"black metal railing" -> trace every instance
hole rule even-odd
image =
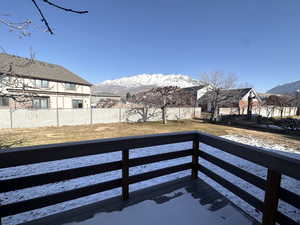
[[[107,139],[69,143],[17,148],[1,151],[0,156],[0,168],[4,168],[65,159],[121,151],[122,155],[122,160],[106,163],[75,168],[35,175],[13,178],[0,181],[0,192],[5,192],[57,182],[117,170],[123,170],[121,178],[66,191],[12,203],[0,206],[0,218],[48,206],[116,188],[122,186],[122,196],[125,201],[129,196],[129,185],[161,176],[190,169],[192,179],[198,179],[198,171],[211,178],[263,213],[263,225],[273,225],[277,222],[284,225],[298,223],[277,210],[278,206],[278,200],[280,199],[299,209],[300,195],[280,187],[281,174],[300,180],[300,160],[292,159],[285,156],[221,138],[195,131],[185,132]],[[217,148],[223,151],[268,168],[267,180],[257,176],[199,149],[199,143],[203,143]],[[265,198],[262,202],[254,196],[205,167],[197,162],[200,157],[239,177],[265,191]],[[128,150],[138,148],[177,143],[193,141],[193,148],[130,159]],[[146,164],[185,157],[191,156],[191,162],[156,170],[132,176],[129,175],[129,168]]]

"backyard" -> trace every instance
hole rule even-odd
[[[13,143],[17,146],[23,146],[67,142],[125,136],[172,132],[177,131],[197,130],[226,138],[238,142],[267,149],[296,159],[300,159],[299,137],[283,135],[222,125],[211,124],[193,120],[185,120],[181,121],[170,121],[165,126],[159,122],[137,123],[120,123],[79,126],[52,127],[19,129],[0,129],[0,139],[6,144]],[[0,194],[0,202],[5,205],[14,202],[81,187],[118,178],[121,171],[113,171],[44,185]],[[54,171],[58,168],[62,170],[119,160],[121,155],[117,152],[97,155],[55,161],[8,168],[0,170],[0,180]],[[88,204],[121,194],[119,189],[114,189],[103,193],[99,193],[59,204],[3,218],[3,224],[13,225],[32,220]],[[265,179],[267,171],[265,168],[224,152],[216,148],[200,143],[200,150],[213,155],[242,169]],[[264,196],[263,191],[235,176],[200,158],[200,164],[216,172],[223,177],[262,201]],[[260,211],[243,201],[237,196],[207,177],[200,175],[203,180],[255,219],[260,220],[262,215]],[[191,148],[191,142],[180,143],[141,148],[137,151],[132,151],[129,156],[135,158],[151,155],[155,152],[157,154]],[[183,158],[160,162],[134,167],[129,170],[131,175],[139,174],[168,166],[172,166],[188,162],[191,158]],[[163,176],[140,183],[131,185],[130,190],[133,191],[189,175],[190,171],[183,171]],[[300,210],[282,201],[279,204],[279,210],[294,220],[300,222]],[[283,175],[282,180],[282,187],[295,193],[299,191],[299,181]]]
[[[300,151],[300,137],[277,134],[254,130],[238,128],[233,127],[200,122],[195,120],[184,120],[180,121],[170,121],[165,125],[160,122],[134,123],[118,123],[87,125],[73,126],[51,127],[16,129],[0,129],[0,140],[2,141],[2,145],[6,145],[15,147],[57,143],[88,140],[117,137],[161,133],[181,131],[196,130],[219,136],[232,135],[236,135],[255,138],[253,139],[265,140],[269,143],[274,143],[274,145],[279,145],[284,147],[293,149],[296,151]]]

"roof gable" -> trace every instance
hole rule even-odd
[[[11,55],[2,53],[0,53],[0,73],[8,73],[10,65],[13,65],[13,72],[20,76],[33,78],[38,79],[43,79],[57,81],[67,82],[85,85],[91,86],[92,84],[75,74],[61,66],[35,60],[31,62],[31,60],[26,58]]]

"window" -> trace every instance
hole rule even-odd
[[[39,79],[35,80],[35,87],[38,88],[48,88],[49,86],[49,82],[46,80],[37,80]]]
[[[76,90],[76,84],[70,83],[65,83],[65,89],[68,90]]]
[[[3,106],[9,106],[9,98],[8,97],[0,96],[0,107]]]
[[[33,108],[38,109],[48,109],[49,107],[49,98],[34,98],[33,101]]]
[[[83,100],[72,100],[72,107],[75,108],[83,108]]]

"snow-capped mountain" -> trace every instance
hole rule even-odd
[[[298,81],[292,82],[277,86],[268,91],[267,93],[278,94],[283,94],[296,95],[298,90],[300,90],[300,80]]]
[[[180,74],[138,74],[140,75],[131,76],[113,80],[107,80],[93,87],[94,92],[110,92],[116,94],[124,95],[128,92],[135,93],[148,90],[154,87],[175,86],[182,88],[187,87],[196,86],[201,84],[201,82],[194,79],[188,76]]]

